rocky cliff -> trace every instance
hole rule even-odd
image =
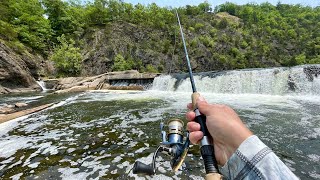
[[[37,83],[35,79],[39,76],[38,72],[40,68],[41,61],[43,61],[43,57],[33,55],[26,51],[19,54],[0,41],[0,94],[15,92],[40,90],[41,90],[40,86]]]

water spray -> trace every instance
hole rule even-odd
[[[156,158],[159,152],[171,156],[171,166],[174,171],[177,171],[181,166],[187,154],[189,147],[190,141],[188,131],[186,134],[186,139],[183,143],[183,129],[184,125],[183,121],[177,119],[173,119],[168,121],[168,134],[163,130],[164,126],[161,122],[160,127],[162,136],[162,140],[161,144],[157,149],[153,156],[152,165],[147,165],[138,161],[135,162],[133,169],[133,174],[141,174],[152,175],[156,173]],[[184,47],[188,68],[189,76],[193,92],[191,97],[192,99],[193,109],[196,115],[195,121],[200,124],[200,129],[203,133],[203,137],[200,142],[200,149],[201,155],[204,161],[206,175],[205,180],[218,180],[222,179],[222,175],[219,174],[217,162],[214,153],[214,148],[211,142],[213,141],[210,135],[206,126],[206,116],[202,115],[197,107],[196,102],[197,98],[201,95],[197,91],[195,85],[190,62],[187,50],[183,32],[179,16],[177,10],[176,13],[177,18]]]

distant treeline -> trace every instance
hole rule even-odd
[[[227,3],[217,6],[213,9],[209,3],[205,2],[195,6],[186,6],[177,9],[186,35],[189,50],[192,56],[192,60],[205,67],[199,70],[208,70],[279,66],[290,66],[311,63],[320,63],[320,7],[308,7],[300,5],[289,5],[280,3],[273,5],[269,3],[238,5],[231,3]],[[182,49],[182,44],[178,32],[177,20],[173,9],[160,7],[155,4],[145,6],[140,4],[134,5],[120,1],[112,0],[97,0],[83,4],[79,1],[71,0],[67,2],[60,0],[6,0],[0,2],[0,40],[17,51],[28,51],[40,54],[46,58],[55,61],[57,67],[62,73],[77,74],[81,71],[81,61],[83,57],[83,46],[85,34],[95,28],[99,29],[121,22],[133,24],[137,26],[151,28],[162,32],[167,35],[160,38],[155,42],[150,39],[152,45],[146,47],[164,54],[179,54]],[[123,65],[128,58],[133,62],[135,58],[124,54],[115,56],[116,62],[112,70],[120,70],[132,68],[134,66]],[[144,70],[165,72],[169,69],[154,66]]]

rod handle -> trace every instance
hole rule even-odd
[[[206,116],[200,113],[200,111],[198,110],[196,102],[200,95],[200,94],[196,92],[192,94],[191,99],[192,97],[192,102],[193,108],[196,114],[195,121],[200,124],[200,129],[203,133],[204,137],[201,141],[201,146],[200,150],[202,158],[203,158],[206,172],[207,176],[209,174],[218,174],[212,177],[216,177],[219,175],[218,165],[218,164],[215,157],[214,151],[214,147],[211,143],[210,145],[209,139],[211,140],[212,137],[211,136],[207,128],[206,123]],[[208,176],[211,177],[212,175]]]
[[[196,106],[197,100],[200,96],[201,95],[197,92],[195,92],[191,95],[192,103],[193,110],[197,108],[197,104]]]

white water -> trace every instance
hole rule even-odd
[[[36,81],[38,84],[42,89],[42,91],[46,92],[46,91],[50,90],[46,88],[45,83],[44,81],[40,80],[41,81]]]
[[[303,67],[295,67],[293,68],[279,68],[265,69],[243,70],[228,71],[224,72],[219,75],[212,74],[200,75],[195,75],[194,77],[197,89],[199,92],[216,93],[239,94],[255,94],[278,95],[320,95],[320,76],[311,75],[313,80],[308,79],[308,77],[303,71]],[[185,79],[178,79],[169,75],[157,77],[154,80],[152,90],[169,91],[189,92],[192,90],[189,78]]]

